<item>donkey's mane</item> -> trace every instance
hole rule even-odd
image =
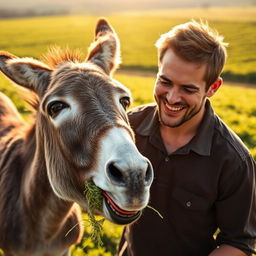
[[[81,51],[79,49],[71,50],[71,49],[67,47],[64,49],[60,48],[62,47],[55,46],[50,48],[49,48],[46,54],[42,56],[42,61],[46,64],[51,68],[54,69],[60,64],[64,62],[70,61],[73,62],[82,62],[83,55]]]
[[[46,64],[52,69],[54,69],[60,64],[64,62],[70,61],[73,62],[82,62],[83,56],[82,52],[78,49],[72,50],[67,47],[63,49],[57,46],[55,46],[48,49],[47,53],[42,56],[41,60]],[[39,101],[38,96],[34,93],[30,91],[25,90],[25,93],[21,93],[22,98],[33,107],[33,109],[37,110],[38,109]]]

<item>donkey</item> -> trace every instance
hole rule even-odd
[[[77,225],[81,219],[80,206],[86,209],[88,205],[84,191],[84,181],[91,181],[103,191],[103,207],[100,213],[107,219],[118,224],[127,224],[137,220],[149,199],[149,190],[153,177],[152,167],[149,161],[138,152],[134,143],[134,135],[130,127],[126,113],[126,109],[130,103],[130,93],[128,89],[111,77],[120,62],[120,53],[119,40],[114,30],[105,19],[100,19],[96,25],[95,40],[90,46],[86,60],[81,62],[76,54],[69,52],[52,51],[44,62],[29,58],[19,58],[7,52],[0,52],[0,69],[7,77],[20,86],[27,89],[32,93],[27,93],[35,108],[35,117],[33,123],[29,124],[23,121],[14,105],[6,95],[0,93],[0,247],[4,252],[6,256],[58,256],[69,255],[69,246],[80,241],[83,231],[82,225]]]

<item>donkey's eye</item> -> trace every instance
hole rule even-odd
[[[49,115],[54,118],[55,117],[59,114],[59,112],[65,108],[66,108],[70,107],[65,103],[60,101],[54,101],[52,102],[48,105],[47,110]]]
[[[127,109],[130,105],[130,98],[128,97],[124,97],[120,99],[120,102],[124,109]]]

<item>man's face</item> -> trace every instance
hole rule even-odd
[[[207,65],[199,65],[198,63],[188,62],[177,56],[172,49],[168,49],[165,53],[159,66],[159,70],[156,81],[154,91],[154,96],[159,108],[159,115],[162,125],[170,127],[177,127],[200,116],[204,112],[205,100],[208,93],[205,91],[206,83],[203,79]]]

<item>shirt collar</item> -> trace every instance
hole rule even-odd
[[[205,113],[202,121],[200,125],[197,133],[188,144],[191,150],[192,150],[200,155],[209,156],[211,152],[212,143],[214,131],[215,123],[215,115],[210,103],[211,102],[207,99],[205,107]]]
[[[188,154],[190,150],[200,155],[207,156],[210,156],[214,130],[215,116],[214,112],[212,108],[209,100],[207,98],[205,108],[205,113],[202,121],[199,127],[197,134],[192,138],[190,142],[172,154]],[[136,129],[136,133],[143,136],[148,136],[153,137],[159,135],[159,124],[158,111],[155,103],[155,107],[152,112],[150,112]],[[152,142],[152,137],[151,140]]]
[[[137,128],[136,131],[139,135],[145,136],[149,136],[155,132],[159,127],[159,123],[158,112],[156,104],[151,104],[154,106],[153,111],[152,111],[145,117]]]

